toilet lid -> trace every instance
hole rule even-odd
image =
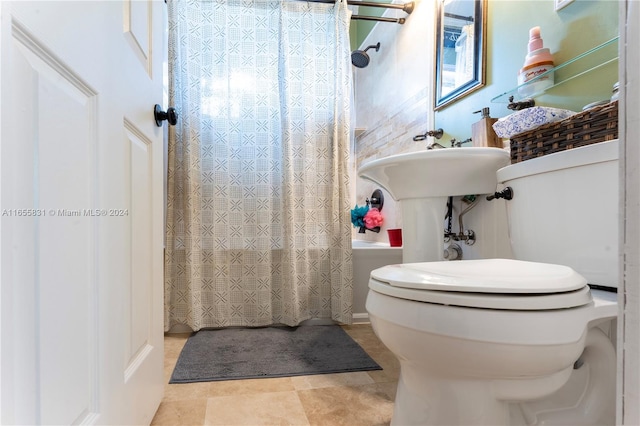
[[[427,302],[494,309],[535,310],[568,308],[585,305],[591,302],[591,296],[585,279],[571,268],[565,266],[505,259],[431,262],[390,265],[372,271],[369,287],[373,290],[395,297]]]

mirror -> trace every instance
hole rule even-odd
[[[486,0],[438,0],[436,35],[436,84],[434,109],[437,110],[483,86],[485,82],[486,30]]]

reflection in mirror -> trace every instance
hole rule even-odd
[[[439,0],[438,5],[436,36],[436,92],[434,108],[437,110],[484,85],[485,63],[485,36],[486,0]]]

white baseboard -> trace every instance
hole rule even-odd
[[[363,323],[369,323],[369,317],[368,313],[353,313],[352,318],[353,318],[353,322],[354,324]]]

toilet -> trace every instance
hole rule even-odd
[[[491,259],[413,263],[385,266],[371,272],[366,306],[374,332],[400,361],[400,375],[391,425],[615,425],[616,355],[610,334],[614,332],[617,314],[618,254],[618,144],[615,140],[555,153],[504,167],[496,172],[499,184],[513,189],[513,199],[506,202],[509,235],[515,259]]]

